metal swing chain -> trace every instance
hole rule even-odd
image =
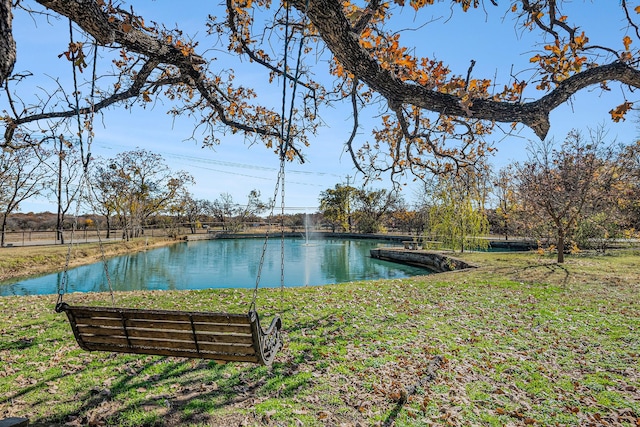
[[[72,225],[70,238],[66,256],[65,264],[61,281],[58,287],[58,298],[56,306],[63,302],[63,294],[67,292],[68,280],[68,273],[75,233],[78,227],[78,220],[81,201],[80,202],[81,197],[78,197],[76,205],[76,210],[74,216],[74,221]],[[110,276],[108,271],[104,246],[100,234],[100,230],[97,228],[98,241],[101,254],[101,257],[110,294],[112,305],[115,306],[114,292]],[[92,199],[92,189],[86,169],[83,173],[80,184],[82,188],[86,186],[87,197],[90,206],[94,206]],[[81,189],[79,196],[81,196],[83,190]]]
[[[61,281],[58,287],[58,300],[56,306],[62,303],[63,295],[67,291],[68,283],[68,274],[75,231],[77,230],[82,191],[82,188],[86,185],[89,204],[93,207],[91,196],[93,190],[88,175],[88,169],[91,156],[91,147],[93,132],[92,126],[95,114],[94,105],[95,87],[97,67],[97,53],[98,47],[96,42],[94,42],[94,54],[92,68],[92,80],[90,94],[90,106],[89,135],[87,139],[87,155],[84,154],[83,131],[79,105],[79,93],[75,63],[75,55],[73,51],[70,52],[72,63],[76,117],[81,161],[82,165],[82,174],[80,182],[80,190],[76,204],[76,210],[72,226],[69,245],[66,256],[65,264]],[[106,257],[100,234],[100,230],[97,228],[99,246],[112,301],[112,305],[115,305],[114,294],[112,285],[106,264]],[[72,20],[69,20],[69,26],[70,44],[74,43]]]
[[[93,73],[90,97],[91,101],[90,106],[90,121],[89,136],[87,140],[87,152],[86,159],[82,150],[82,139],[81,142],[81,155],[83,163],[84,173],[83,175],[85,184],[87,189],[87,196],[89,205],[95,210],[93,201],[95,196],[94,190],[91,184],[88,174],[88,168],[91,156],[91,145],[93,134],[93,124],[95,112],[94,107],[95,86],[96,78],[97,56],[97,51],[98,47],[96,42],[94,45]],[[96,223],[96,231],[102,264],[110,295],[112,306],[115,306],[115,301],[114,290],[108,268],[104,246],[97,220]]]
[[[282,139],[279,149],[280,163],[280,171],[279,176],[282,188],[281,195],[280,235],[280,303],[280,312],[282,312],[282,302],[284,297],[285,263],[284,240],[284,225],[285,203],[285,169],[286,155],[290,142],[290,129],[292,117],[290,113],[288,121],[287,131],[285,134],[286,101],[287,99],[287,81],[288,59],[289,34],[290,10],[288,3],[285,10],[285,26],[284,61],[283,89],[281,118],[282,116],[280,135],[287,137]],[[295,97],[295,83],[290,103],[293,105]],[[297,67],[295,76],[297,80],[298,69]],[[277,195],[274,193],[274,200]],[[300,59],[298,56],[298,66]]]
[[[262,268],[263,268],[266,254],[269,237],[269,230],[272,219],[274,215],[275,206],[279,190],[280,184],[284,177],[285,159],[281,156],[280,166],[272,200],[270,207],[270,212],[268,218],[267,230],[266,232],[258,268],[255,285],[253,292],[252,300],[250,306],[250,311],[256,311],[256,303],[259,285],[260,284]],[[281,269],[285,268],[282,265]]]
[[[283,309],[284,292],[285,282],[285,228],[284,224],[285,206],[285,170],[283,165],[281,171],[282,180],[281,203],[281,213],[280,230],[281,234],[280,243],[280,255],[281,259],[280,272],[280,302],[279,300],[280,308],[281,313]],[[284,159],[282,162],[284,166]]]
[[[70,41],[69,52],[71,60],[73,81],[76,116],[76,120],[81,153],[81,157],[83,168],[83,172],[82,176],[84,177],[87,171],[87,166],[85,162],[83,152],[82,127],[79,109],[79,93],[76,70],[75,59],[75,51],[71,48],[74,42],[73,29],[73,22],[69,18],[69,37]],[[74,239],[75,231],[77,228],[81,197],[78,197],[76,204],[76,210],[74,216],[74,221],[72,225],[70,239],[67,251],[65,263],[62,278],[58,286],[58,300],[56,306],[62,303],[63,294],[66,293],[68,284],[68,271],[70,263],[71,255]],[[64,226],[61,224],[62,229],[57,231],[62,234],[64,231]]]
[[[56,309],[63,301],[63,295],[67,292],[68,280],[68,271],[70,263],[72,247],[73,246],[75,231],[77,227],[77,220],[79,213],[79,199],[76,205],[76,211],[74,217],[74,221],[72,225],[70,239],[67,249],[66,257],[62,277],[58,285],[58,296],[56,304]],[[63,229],[60,231],[63,232]]]
[[[282,181],[281,204],[281,269],[280,292],[281,296],[280,301],[280,311],[282,311],[282,303],[284,299],[285,274],[285,254],[284,247],[285,229],[284,225],[285,203],[285,174],[284,163],[287,155],[287,151],[291,145],[291,132],[295,102],[296,92],[299,80],[302,55],[304,44],[304,26],[303,28],[298,48],[295,73],[293,80],[292,94],[290,100],[289,113],[286,132],[286,139],[285,143],[281,145],[280,151],[281,159],[281,177]],[[285,114],[286,88],[286,75],[285,73],[283,95],[283,109],[282,113],[284,118]],[[288,28],[289,16],[289,6],[287,3],[286,20],[286,25]],[[306,13],[310,0],[306,0],[304,16],[306,17]],[[287,49],[285,46],[285,58]],[[285,71],[287,69],[285,60]],[[284,40],[289,40],[286,36]]]
[[[272,201],[270,208],[269,225],[272,219],[280,184],[282,185],[281,200],[281,267],[280,271],[281,309],[284,292],[284,272],[285,268],[284,235],[285,191],[285,168],[287,152],[291,144],[291,132],[296,91],[300,74],[301,59],[304,42],[304,37],[300,38],[295,72],[293,80],[292,94],[290,101],[289,112],[285,131],[285,124],[287,97],[287,80],[289,33],[289,13],[290,9],[288,5],[286,6],[285,27],[285,39],[283,65],[284,69],[283,78],[283,84],[281,134],[281,143],[279,149],[280,167]],[[264,242],[258,269],[250,310],[255,310],[257,295],[269,237],[269,229],[267,229]],[[308,9],[308,0],[307,0],[306,5]]]
[[[103,243],[100,232],[102,232],[98,226],[98,222],[96,220],[96,231],[102,264],[110,295],[112,306],[116,307],[115,306],[115,300],[114,291],[111,278],[108,267],[108,265]],[[93,198],[95,196],[93,188],[87,175],[86,183],[87,189],[87,195],[89,204],[92,208],[94,207]]]

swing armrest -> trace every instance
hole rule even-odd
[[[66,312],[70,306],[67,303],[63,302],[60,302],[56,303],[55,309],[54,309],[56,313],[59,313]]]
[[[270,326],[266,330],[261,326],[260,322],[260,318],[256,311],[251,310],[248,315],[252,323],[254,322],[257,324],[258,328],[262,335],[266,336],[271,335],[279,331],[282,327],[282,321],[279,315],[275,315],[271,322]]]
[[[266,331],[264,331],[265,336],[266,335],[270,335],[274,333],[274,331],[279,331],[282,327],[282,321],[280,317],[281,316],[276,315],[273,319],[270,325]]]

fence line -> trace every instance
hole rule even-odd
[[[4,240],[6,247],[17,246],[55,245],[61,243],[56,230],[23,230],[21,231],[6,231]],[[224,232],[224,223],[208,223],[196,228],[194,234],[188,224],[182,224],[176,227],[168,228],[153,226],[143,228],[143,234],[139,237],[163,237],[180,235],[203,234],[213,232]],[[82,243],[95,242],[99,240],[110,241],[123,240],[123,228],[110,229],[108,240],[106,230],[100,230],[99,239],[97,230],[89,228],[75,231],[73,237],[74,243]],[[272,230],[277,230],[280,225],[261,222],[243,223],[243,231],[250,231],[261,232],[267,229]],[[64,244],[68,244],[71,239],[72,230],[63,230],[63,237]],[[303,226],[287,227],[290,231],[305,231]]]

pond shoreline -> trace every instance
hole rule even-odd
[[[182,235],[178,238],[143,237],[126,241],[111,241],[105,242],[101,245],[95,242],[74,244],[69,263],[69,267],[76,267],[101,261],[103,249],[107,258],[133,253],[189,241],[220,239],[265,238],[265,233],[233,233],[213,232]],[[0,248],[0,282],[24,279],[45,274],[55,273],[63,270],[66,262],[66,256],[69,249],[67,245],[41,245],[37,246]],[[369,239],[402,244],[403,241],[410,240],[418,237],[410,235],[368,234],[319,232],[309,232],[309,239],[328,238],[361,239]],[[531,248],[532,243],[524,240],[504,240],[490,239],[491,246],[514,249],[527,250]],[[286,232],[284,237],[305,237],[305,232]],[[280,232],[272,232],[269,239],[280,239]]]
[[[379,261],[370,256],[370,250],[380,246],[379,241],[370,239],[319,239],[307,241],[299,237],[286,239],[281,246],[279,239],[274,239],[266,246],[264,238],[224,239],[191,242],[183,241],[179,244],[109,258],[104,264],[99,260],[93,264],[76,267],[69,270],[65,280],[61,272],[9,281],[0,287],[0,296],[39,294],[55,294],[62,288],[67,292],[100,292],[112,289],[116,291],[149,290],[176,290],[222,288],[243,288],[254,287],[257,279],[262,287],[279,287],[283,279],[286,287],[318,286],[366,280],[420,276],[434,272],[417,266]],[[285,261],[282,268],[282,256]],[[283,276],[282,269],[287,270]]]
[[[69,245],[35,245],[33,246],[0,248],[0,282],[5,282],[13,280],[20,280],[42,275],[64,271]],[[69,261],[69,268],[86,265],[101,261],[103,254],[105,258],[134,253],[163,247],[184,241],[159,237],[149,238],[142,237],[125,241],[110,241],[100,244],[95,242],[74,244],[71,249],[71,255]]]

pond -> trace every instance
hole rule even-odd
[[[153,290],[178,290],[220,288],[254,288],[265,239],[219,239],[179,243],[161,248],[118,257],[108,260],[107,266],[114,291]],[[370,249],[383,245],[380,241],[371,240],[313,239],[284,239],[285,287],[333,284],[353,281],[392,278],[401,278],[432,273],[426,269],[374,259],[370,257]],[[68,270],[67,292],[104,292],[109,290],[102,262]],[[19,295],[56,294],[62,278],[62,272],[34,278],[0,283],[0,296]],[[280,287],[281,243],[279,238],[271,238],[268,242],[260,283],[260,287]]]

